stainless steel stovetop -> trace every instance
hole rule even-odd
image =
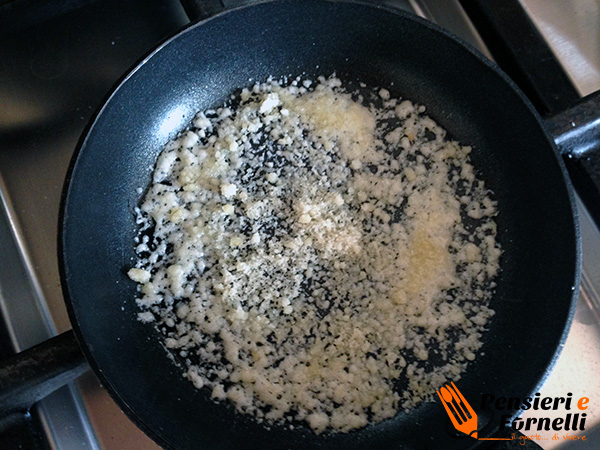
[[[0,312],[7,322],[12,343],[16,350],[25,349],[71,327],[62,298],[56,252],[58,212],[61,191],[68,164],[79,137],[89,119],[113,84],[130,66],[165,37],[185,25],[189,21],[178,0],[141,0],[96,2],[85,0],[78,2],[61,2],[61,12],[33,8],[13,10],[14,21],[3,27],[5,35],[0,37],[0,159]],[[575,397],[584,395],[590,398],[585,444],[566,444],[549,439],[537,442],[545,449],[600,447],[600,358],[600,234],[579,202],[584,253],[584,271],[581,293],[574,323],[561,356],[542,390],[543,396],[561,396],[571,391]],[[123,450],[159,448],[127,419],[92,374],[88,373],[76,382],[40,402],[37,406],[52,449],[65,450],[86,449]],[[582,96],[600,88],[600,3],[596,0],[522,0],[523,4],[569,74]],[[473,27],[457,2],[453,0],[391,0],[384,3],[415,12],[451,30],[489,56]],[[237,3],[225,0],[226,7]]]

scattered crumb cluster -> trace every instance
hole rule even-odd
[[[349,90],[335,76],[317,79],[273,80],[243,90],[222,107],[198,113],[189,128],[166,146],[158,158],[151,185],[137,213],[141,231],[137,241],[138,262],[128,275],[139,284],[140,320],[154,323],[164,336],[164,343],[195,387],[208,389],[213,399],[230,401],[241,412],[253,415],[258,421],[304,423],[318,433],[326,430],[345,431],[394,416],[401,409],[410,410],[448,379],[457,380],[468,362],[474,359],[484,327],[493,312],[487,307],[501,252],[496,242],[495,204],[469,162],[469,149],[445,138],[446,132],[409,100],[393,98],[386,89],[370,90],[362,84]]]

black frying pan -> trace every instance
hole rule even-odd
[[[136,285],[125,276],[134,261],[133,240],[137,232],[133,210],[143,196],[136,189],[148,186],[155,160],[163,145],[189,123],[195,112],[219,105],[232,91],[271,76],[306,74],[310,76],[336,74],[345,81],[360,80],[427,106],[428,113],[462,143],[474,146],[472,161],[498,201],[498,239],[503,249],[502,270],[491,306],[496,310],[480,354],[464,374],[458,385],[480,416],[480,436],[496,434],[500,421],[497,411],[478,409],[482,394],[523,398],[536,391],[564,341],[573,314],[580,271],[580,244],[571,188],[563,166],[535,111],[513,83],[486,59],[429,22],[392,10],[363,4],[310,0],[291,0],[239,8],[187,28],[150,55],[123,80],[95,118],[82,141],[69,174],[61,218],[60,252],[63,287],[73,327],[90,365],[117,402],[138,425],[162,446],[180,449],[378,448],[443,449],[473,448],[476,440],[455,438],[440,402],[423,403],[411,413],[349,433],[316,435],[302,427],[291,430],[276,426],[268,430],[223,404],[212,403],[204,391],[196,390],[166,356],[157,332],[136,320]]]

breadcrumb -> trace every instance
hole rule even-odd
[[[165,338],[165,346],[188,379],[198,388],[207,389],[214,401],[227,401],[259,421],[289,423],[301,422],[318,433],[328,430],[343,432],[393,417],[400,410],[410,411],[447,380],[457,380],[469,361],[476,358],[485,326],[493,311],[488,307],[501,252],[496,240],[496,204],[468,160],[471,149],[446,138],[446,132],[424,113],[425,108],[406,99],[395,98],[388,89],[362,89],[359,94],[346,91],[341,81],[334,76],[328,78],[267,81],[242,90],[228,105],[198,113],[188,130],[167,145],[158,160],[152,183],[138,211],[140,229],[137,264],[127,274],[139,284],[140,320],[155,325]]]

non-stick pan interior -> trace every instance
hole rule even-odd
[[[401,413],[392,420],[351,433],[317,436],[305,429],[264,428],[227,407],[207,401],[207,393],[195,389],[167,357],[156,332],[136,320],[136,286],[125,275],[134,262],[135,210],[150,179],[153,163],[164,144],[184,127],[197,111],[219,105],[233,91],[269,77],[338,74],[343,80],[360,80],[425,105],[429,114],[463,144],[473,145],[473,162],[498,201],[498,237],[503,249],[502,268],[492,306],[496,310],[481,353],[458,384],[464,395],[477,405],[482,393],[523,398],[535,389],[554,356],[569,322],[578,275],[578,243],[571,201],[560,164],[534,113],[513,86],[484,60],[422,20],[374,6],[336,2],[297,0],[261,4],[236,10],[188,28],[151,55],[121,83],[100,112],[79,149],[64,202],[61,255],[63,282],[73,324],[98,375],[117,401],[140,426],[163,445],[184,449],[321,448],[466,448],[473,443],[449,437],[444,409],[435,402],[425,403],[410,414]]]

